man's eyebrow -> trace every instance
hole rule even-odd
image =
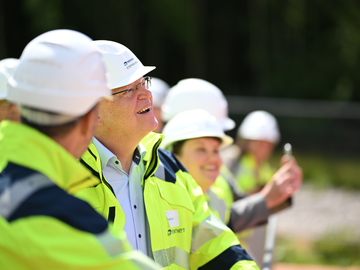
[[[123,86],[121,87],[117,87],[119,88],[112,89],[112,93],[114,93],[119,92],[130,88],[127,86]]]
[[[142,81],[139,79],[135,81],[134,82],[120,88],[125,88],[123,90],[132,88],[134,86],[138,84],[138,80],[140,82]]]

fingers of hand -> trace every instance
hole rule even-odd
[[[298,171],[293,172],[293,179],[289,185],[289,190],[287,191],[292,193],[291,194],[298,190],[300,187],[302,183],[302,175],[301,170],[296,170]]]
[[[275,180],[277,185],[279,185],[281,191],[285,193],[285,194],[289,194],[291,195],[301,186],[302,180],[302,170],[297,165],[293,164],[288,168],[284,169],[283,171],[279,172],[278,176]]]
[[[291,156],[287,155],[283,155],[281,158],[281,162],[280,160],[281,166],[282,166],[289,162],[291,160]]]
[[[283,155],[281,159],[281,166],[283,166],[288,163],[294,163],[292,164],[297,165],[297,162],[295,157],[294,156],[284,155]]]

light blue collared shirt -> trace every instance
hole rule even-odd
[[[141,142],[135,150],[129,174],[122,170],[122,165],[115,155],[94,137],[93,137],[92,141],[98,152],[100,157],[103,174],[113,189],[123,211],[125,215],[125,221],[124,230],[130,243],[135,250],[139,250],[145,254],[151,257],[151,251],[147,250],[148,246],[146,242],[147,238],[146,233],[146,220],[143,192],[143,187],[141,184],[142,179],[145,172],[145,168],[143,160],[146,154],[146,150]]]

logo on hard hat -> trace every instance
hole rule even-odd
[[[132,57],[130,60],[129,58],[129,60],[124,62],[124,66],[127,66],[130,62],[134,60]]]

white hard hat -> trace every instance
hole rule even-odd
[[[5,99],[7,95],[7,86],[8,80],[13,74],[18,64],[19,60],[14,58],[7,58],[0,61],[0,100]]]
[[[180,112],[193,109],[203,109],[214,115],[221,125],[224,131],[230,130],[235,127],[235,123],[232,119],[228,118],[228,104],[221,90],[213,84],[201,79],[190,78],[179,81],[177,84],[170,89],[162,107],[162,118],[164,122],[168,121],[175,115]]]
[[[233,139],[225,134],[220,124],[215,117],[205,110],[199,109],[191,110],[180,112],[172,118],[170,120],[165,126],[162,133],[166,136],[160,147],[172,151],[172,146],[175,142],[189,139],[205,137],[214,137],[218,138],[222,140],[222,147],[230,146],[233,142]]]
[[[277,122],[274,116],[268,112],[259,110],[252,112],[245,117],[243,121],[238,130],[238,136],[244,139],[255,140],[261,140],[270,142],[276,144],[280,141],[280,134]]]
[[[170,87],[166,82],[158,78],[156,78],[152,77],[150,91],[152,92],[153,100],[153,107],[156,107],[161,108],[161,107],[164,102],[166,96]]]
[[[20,58],[19,64],[13,76],[9,80],[8,91],[8,100],[22,106],[39,110],[76,117],[82,116],[92,109],[102,97],[111,97],[111,92],[107,85],[105,67],[103,63],[101,54],[91,41],[89,37],[79,32],[71,30],[54,30],[45,33],[32,40],[25,48]]]
[[[116,42],[104,40],[97,40],[93,42],[103,55],[103,59],[105,63],[108,74],[108,79],[111,89],[119,88],[120,87],[125,86],[134,82],[156,68],[153,66],[144,66],[141,62],[135,55],[133,52],[123,45]]]

